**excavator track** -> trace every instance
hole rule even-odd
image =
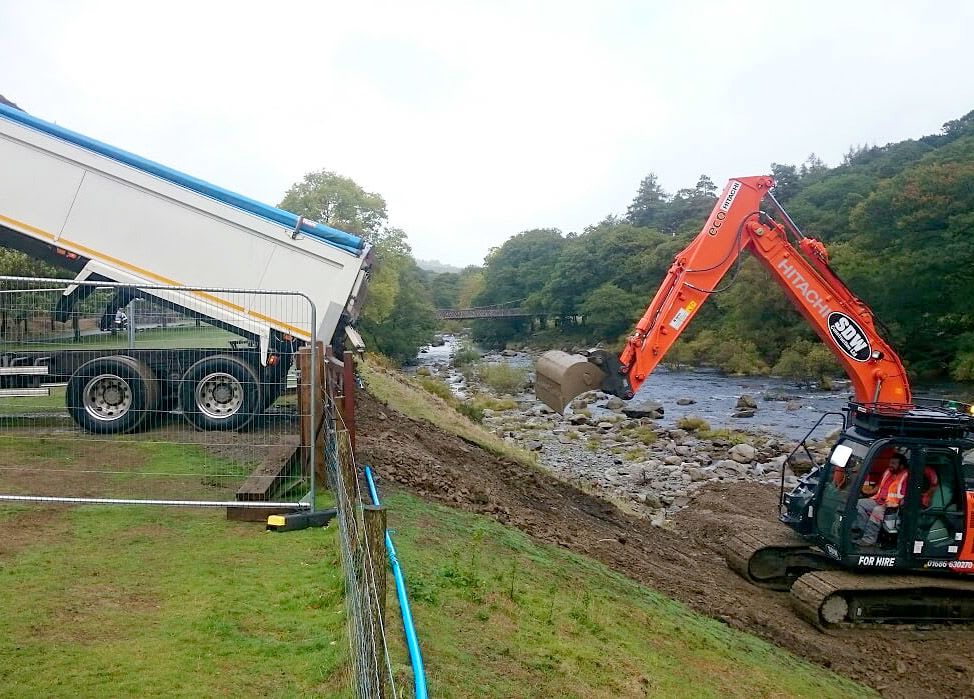
[[[729,567],[743,577],[754,584],[771,590],[788,591],[797,578],[810,571],[828,569],[837,567],[835,562],[790,529],[783,526],[771,531],[759,532],[750,531],[738,533],[727,541],[724,556]]]
[[[894,576],[863,574],[832,570],[808,573],[799,577],[791,589],[792,604],[798,615],[821,628],[868,623],[899,623],[906,624],[939,623],[962,623],[974,621],[974,581],[923,575],[898,575]]]

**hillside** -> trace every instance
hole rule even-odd
[[[820,632],[792,614],[787,594],[757,589],[731,572],[722,561],[722,542],[733,528],[766,527],[777,519],[777,490],[769,487],[743,483],[711,488],[690,507],[679,513],[669,528],[654,527],[647,521],[623,513],[607,501],[557,479],[543,471],[485,451],[465,439],[443,432],[424,420],[409,417],[361,392],[357,405],[359,426],[358,461],[373,465],[387,489],[393,484],[425,499],[489,517],[505,525],[523,531],[539,542],[549,543],[592,558],[625,575],[731,627],[752,633],[815,663],[870,686],[890,697],[968,696],[974,675],[959,659],[974,657],[974,633],[963,627],[932,630],[889,628]]]

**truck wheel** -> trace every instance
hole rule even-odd
[[[183,376],[180,387],[180,404],[184,414],[191,424],[202,430],[232,430],[241,429],[250,422],[262,406],[261,388],[257,374],[249,365],[237,358],[226,355],[217,355],[200,360],[192,365]]]
[[[84,430],[95,433],[124,433],[136,430],[156,406],[158,391],[157,381],[151,370],[142,362],[127,356],[116,356],[92,360],[84,364],[70,377],[66,390],[66,407],[73,420]]]

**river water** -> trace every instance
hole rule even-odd
[[[763,376],[749,377],[726,376],[710,370],[670,370],[659,366],[642,386],[630,406],[652,399],[662,403],[665,413],[662,424],[671,427],[681,416],[694,415],[706,419],[713,428],[725,427],[743,431],[769,431],[796,440],[802,438],[824,413],[840,411],[852,393],[848,381],[836,382],[834,391],[825,391],[801,386],[784,379]],[[459,397],[466,397],[467,388],[462,376],[449,368],[451,354],[460,346],[461,339],[447,334],[443,346],[426,348],[418,355],[416,365],[408,368],[413,373],[421,366],[426,366],[448,381]],[[935,395],[969,400],[974,388],[969,385],[937,384],[914,389],[922,395]],[[524,352],[511,355],[487,354],[483,361],[504,362],[533,371],[534,357]],[[759,406],[753,418],[732,418],[738,398],[745,394],[750,395]],[[829,416],[823,422],[823,429],[816,432],[816,437],[841,426],[841,417]],[[683,398],[695,401],[692,405],[678,405]],[[532,393],[518,398],[527,401],[534,398]],[[597,405],[589,407],[596,417],[599,412]]]

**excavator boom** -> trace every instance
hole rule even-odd
[[[766,176],[732,178],[723,190],[699,235],[683,250],[677,254],[659,288],[617,359],[604,351],[587,356],[547,353],[537,363],[536,396],[559,413],[576,395],[597,388],[625,399],[631,398],[676,341],[746,248],[766,267],[788,297],[843,366],[851,380],[857,400],[864,403],[908,404],[912,398],[905,370],[897,354],[877,332],[871,310],[853,294],[829,267],[827,254],[822,243],[802,236],[785,212],[770,195],[775,180]],[[767,197],[790,229],[760,208]],[[789,232],[799,238],[797,248],[789,238]]]

